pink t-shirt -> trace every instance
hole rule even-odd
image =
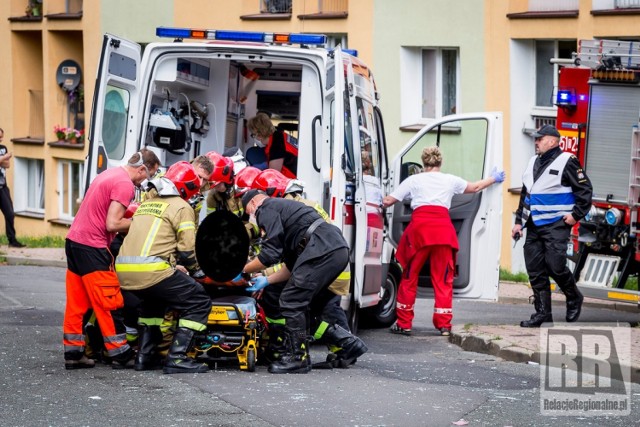
[[[68,233],[67,238],[77,243],[98,248],[107,248],[116,234],[106,231],[106,220],[109,207],[112,201],[116,201],[127,207],[135,195],[135,187],[124,167],[117,168],[109,169],[99,174],[91,184],[82,202]]]

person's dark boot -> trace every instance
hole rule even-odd
[[[111,365],[112,369],[117,370],[129,369],[133,369],[134,367],[136,355],[134,350],[129,347],[125,352],[113,357]]]
[[[156,352],[157,345],[162,339],[162,333],[159,326],[145,326],[142,327],[139,339],[139,349],[135,359],[134,369],[137,371],[156,370],[162,368],[161,359],[160,355]]]
[[[277,374],[290,373],[308,373],[311,369],[311,364],[308,349],[308,342],[305,331],[293,331],[287,329],[288,340],[291,344],[285,353],[283,353],[280,360],[271,364],[267,370],[271,373]]]
[[[565,288],[561,288],[566,298],[566,322],[576,322],[580,315],[583,302],[584,298],[582,294],[575,284],[574,282]]]
[[[269,338],[264,355],[265,361],[269,364],[279,361],[284,353],[286,353],[289,348],[288,335],[284,326],[279,324],[269,324]]]
[[[550,290],[543,290],[541,291],[534,291],[535,299],[534,305],[536,312],[530,320],[522,321],[519,326],[526,328],[538,328],[544,323],[553,323],[551,308],[551,294]]]
[[[189,357],[187,354],[194,338],[195,331],[185,328],[177,328],[172,344],[169,350],[163,370],[164,374],[189,373],[203,373],[209,371],[209,367],[204,363],[200,363]]]
[[[350,333],[350,332],[338,325],[331,325],[326,330],[323,335],[327,342],[340,348],[341,349],[335,352],[338,359],[349,361],[353,361],[368,351],[366,344],[361,339]]]

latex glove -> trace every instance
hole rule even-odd
[[[494,179],[496,183],[501,183],[505,180],[506,176],[505,171],[498,171],[497,167],[494,167],[491,172],[490,175]]]
[[[260,276],[255,278],[251,279],[250,283],[253,285],[247,288],[246,287],[246,291],[251,292],[255,292],[260,290],[264,288],[269,285],[267,278],[268,277],[262,276]]]
[[[233,282],[238,282],[244,279],[243,274],[242,276],[242,272],[239,274],[230,281]]]

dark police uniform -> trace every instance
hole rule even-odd
[[[549,299],[548,309],[549,316],[551,312],[550,299],[550,283],[549,276],[551,276],[566,295],[568,309],[571,302],[582,298],[578,290],[572,273],[566,265],[566,252],[572,227],[566,224],[561,217],[553,222],[538,221],[538,226],[534,222],[534,213],[529,214],[528,204],[527,200],[531,195],[527,186],[523,185],[518,210],[517,208],[515,223],[527,228],[524,250],[525,261],[530,282],[536,298],[536,312],[541,299]],[[574,201],[570,212],[576,221],[582,219],[590,210],[592,195],[592,186],[577,158],[572,155],[567,161],[563,170],[557,170],[551,165],[563,153],[560,148],[556,147],[537,157],[533,166],[533,183],[541,179],[545,179],[544,175],[557,175],[561,173],[560,184],[565,187],[570,187]]]

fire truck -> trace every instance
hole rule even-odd
[[[395,245],[411,217],[409,202],[383,212],[381,198],[410,174],[421,170],[420,153],[425,145],[438,145],[449,154],[448,171],[471,180],[486,178],[493,165],[502,166],[502,114],[488,113],[447,116],[419,132],[393,161],[388,155],[378,91],[371,69],[357,57],[357,51],[327,47],[327,37],[320,34],[299,34],[158,27],[156,36],[173,40],[141,46],[116,35],[105,34],[99,63],[89,131],[89,151],[85,164],[85,187],[103,170],[124,165],[141,147],[155,151],[164,167],[213,151],[230,155],[238,153],[248,161],[257,145],[245,122],[259,111],[272,113],[272,120],[296,138],[298,151],[297,178],[304,182],[305,198],[317,201],[328,213],[334,225],[340,228],[351,249],[351,292],[342,305],[348,311],[352,330],[357,328],[359,311],[380,325],[390,325],[395,319],[396,294],[402,270],[394,258]],[[474,196],[460,195],[450,211],[464,249],[457,256],[455,295],[460,298],[497,300],[501,205],[500,191],[496,188]],[[366,153],[374,167],[364,169],[362,160]],[[426,288],[430,288],[425,270]]]
[[[574,228],[567,255],[574,264],[574,273],[579,287],[585,296],[613,301],[640,304],[637,279],[640,268],[640,248],[638,239],[640,196],[640,43],[614,40],[580,40],[578,50],[568,65],[560,68],[556,100],[558,109],[556,125],[561,135],[561,149],[578,157],[593,185],[593,205],[587,216]]]

